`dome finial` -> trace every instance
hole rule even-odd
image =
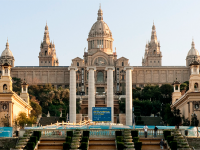
[[[98,16],[97,20],[103,20],[103,12],[101,8],[101,4],[100,4],[98,12]]]
[[[8,36],[7,39],[6,48],[9,49]]]
[[[101,2],[99,5],[99,9],[101,9]]]
[[[196,48],[195,47],[194,39],[192,37],[192,45],[191,43],[192,47],[192,48]]]

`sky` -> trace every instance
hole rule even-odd
[[[103,13],[103,19],[109,27],[112,33],[114,39],[113,46],[113,50],[116,47],[118,58],[123,57],[128,58],[131,66],[142,66],[142,58],[144,55],[146,42],[150,40],[153,21],[156,27],[157,37],[160,42],[162,55],[162,66],[186,66],[186,56],[191,47],[192,37],[194,40],[196,49],[200,51],[200,0],[194,0],[124,0],[41,0],[0,0],[0,53],[4,50],[8,38],[10,49],[13,53],[15,60],[15,66],[39,66],[39,58],[40,44],[44,34],[44,28],[47,22],[49,28],[50,40],[54,41],[60,66],[70,66],[72,59],[78,57],[83,58],[84,48],[88,46],[87,42],[88,34],[92,26],[97,21],[97,14],[100,2]]]

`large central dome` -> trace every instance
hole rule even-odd
[[[101,7],[98,11],[98,15],[97,20],[93,25],[90,31],[88,36],[91,37],[112,37],[112,34],[108,26],[103,20],[103,13],[101,9]]]

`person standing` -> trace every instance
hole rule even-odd
[[[148,125],[147,127],[146,123],[143,129],[144,129],[145,138],[147,138],[148,129]]]
[[[154,137],[157,137],[157,131],[158,129],[155,124],[154,133]]]
[[[164,142],[163,139],[161,139],[160,143],[160,147],[162,150],[164,146]]]

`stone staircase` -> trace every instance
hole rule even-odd
[[[41,137],[40,142],[38,145],[38,150],[63,150],[63,143],[65,142],[65,138],[42,138]]]
[[[80,143],[82,136],[82,132],[80,131],[74,131],[73,137],[72,138],[71,149],[78,149],[80,147],[81,143]]]
[[[138,139],[142,142],[142,150],[160,150],[160,144],[159,144],[161,140],[161,138],[142,138]]]
[[[162,124],[162,119],[159,117],[155,117],[145,116],[141,116],[141,121],[144,121],[144,124],[151,125],[155,126],[154,125],[160,126],[164,124]]]
[[[116,150],[115,141],[115,139],[113,138],[90,138],[89,141],[89,150],[99,150],[97,149],[106,150]]]
[[[51,116],[53,117],[41,117],[39,123],[39,124],[43,126],[50,125],[52,124],[50,123],[54,124],[58,122],[57,121],[59,120],[59,117]]]
[[[31,131],[26,131],[23,136],[24,137],[20,137],[18,142],[17,143],[15,149],[24,149],[24,148],[27,144],[28,140],[29,142],[30,136],[34,133]]]
[[[126,150],[135,150],[133,140],[131,134],[131,130],[124,130],[124,136],[123,134],[124,138],[123,136],[124,140],[124,146],[127,147]]]

